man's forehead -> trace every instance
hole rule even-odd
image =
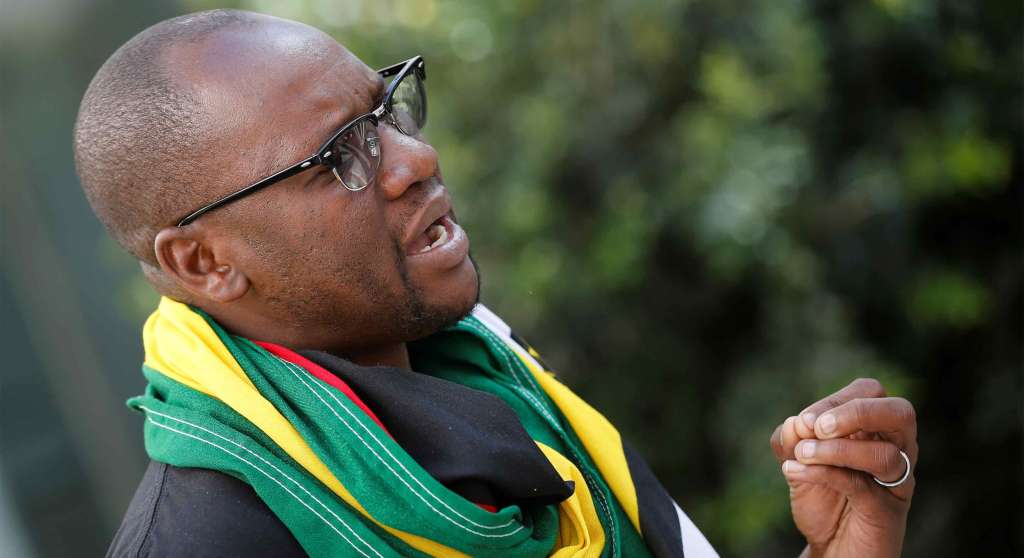
[[[295,93],[301,89],[325,81],[333,80],[350,84],[350,89],[377,87],[379,78],[376,73],[353,54],[327,34],[304,24],[272,18],[257,24],[220,30],[199,41],[175,45],[168,50],[165,60],[175,75],[207,94],[220,93],[230,97],[242,95],[270,96],[286,92]],[[373,92],[359,91],[364,94]]]
[[[369,109],[384,89],[384,83],[378,74],[330,36],[316,29],[296,22],[268,18],[255,25],[221,30],[200,41],[176,46],[169,50],[167,61],[175,75],[191,86],[222,140],[240,142],[239,150],[255,149],[272,138],[281,148],[260,156],[270,166],[281,166],[309,153],[290,153],[296,149],[308,149],[349,118]],[[308,144],[303,146],[288,146],[295,142]]]

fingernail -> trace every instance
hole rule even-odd
[[[798,473],[803,471],[807,468],[805,465],[797,461],[793,460],[786,460],[783,464],[783,473]]]
[[[816,442],[808,440],[801,443],[800,451],[802,458],[813,458],[815,454],[816,450]]]
[[[817,417],[816,413],[810,412],[806,412],[801,415],[801,418],[808,429],[813,430],[815,421]]]
[[[830,434],[834,432],[836,428],[836,420],[834,415],[830,413],[825,414],[818,418],[818,425],[820,426],[820,430],[825,434]]]

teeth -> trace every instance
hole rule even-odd
[[[437,246],[445,243],[448,238],[448,230],[442,225],[434,225],[429,228],[426,233],[428,238],[432,242],[420,250],[420,253],[426,252]]]
[[[445,243],[448,238],[448,233],[446,228],[442,225],[438,225],[434,227],[440,229],[437,236],[436,240],[431,244],[431,247],[435,247]]]

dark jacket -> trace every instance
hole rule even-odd
[[[295,538],[248,484],[223,473],[204,469],[180,468],[156,462],[151,462],[131,502],[121,525],[107,553],[107,557],[187,557],[191,558],[271,556],[285,558],[307,556]]]

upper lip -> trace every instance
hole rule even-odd
[[[451,203],[446,189],[442,185],[429,193],[426,201],[413,217],[406,229],[402,245],[406,248],[428,229],[430,225],[447,214],[451,211]]]

